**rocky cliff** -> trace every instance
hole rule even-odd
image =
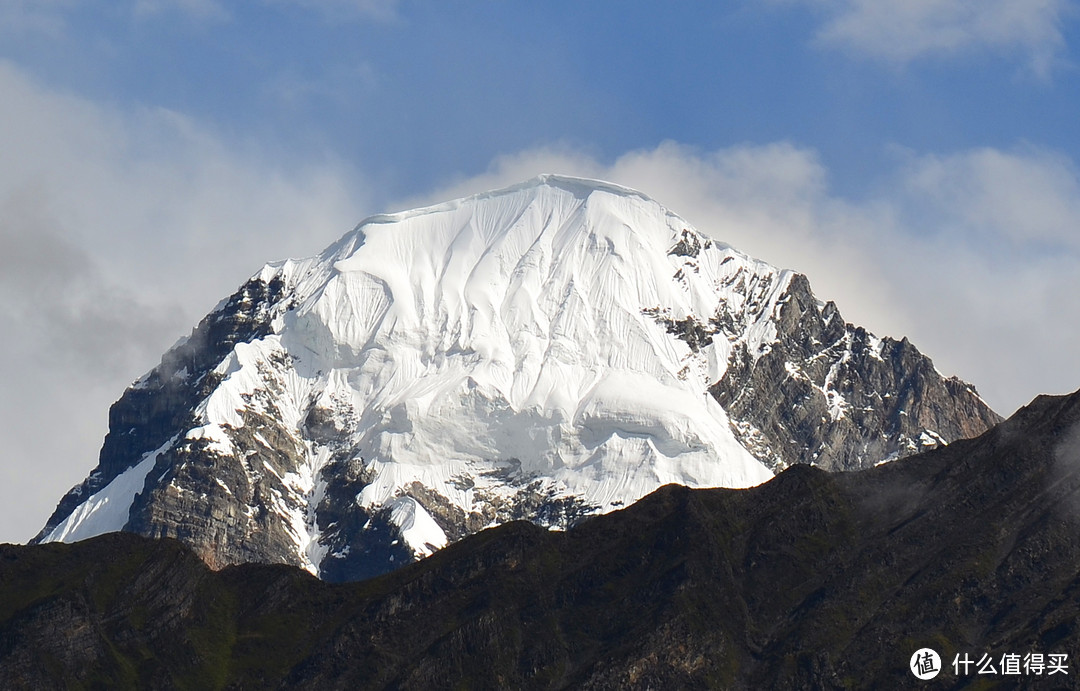
[[[761,459],[777,470],[802,462],[831,470],[853,470],[936,447],[953,440],[976,436],[1001,420],[978,396],[973,387],[957,378],[942,376],[908,339],[876,338],[864,329],[844,322],[834,302],[822,305],[813,297],[808,280],[800,274],[792,278],[776,317],[777,337],[768,350],[757,357],[741,344],[734,349],[723,377],[708,389],[729,414],[739,439]],[[730,323],[730,317],[723,314],[719,323]]]

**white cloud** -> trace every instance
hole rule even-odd
[[[899,64],[930,55],[948,55],[982,49],[1021,53],[1036,74],[1046,76],[1058,59],[1065,44],[1062,25],[1077,9],[1072,0],[780,0],[799,2],[818,8],[825,13],[826,21],[818,35],[824,43],[847,47],[861,53]]]
[[[1080,249],[1080,179],[1070,159],[1050,152],[1034,149],[1013,153],[992,149],[978,149],[948,156],[907,156],[902,180],[911,206],[926,205],[941,219],[938,232],[964,233],[969,236],[990,235],[1033,249],[1065,247],[1073,250]]]
[[[0,33],[14,36],[35,35],[55,38],[63,34],[65,26],[62,16],[63,11],[75,6],[75,0],[1,0],[0,5]]]
[[[41,527],[58,498],[92,468],[104,434],[107,409],[128,383],[156,364],[162,352],[213,306],[268,260],[311,255],[352,227],[366,209],[367,194],[354,173],[331,161],[296,166],[241,142],[227,142],[183,116],[165,110],[117,111],[43,87],[8,63],[0,63],[0,150],[5,153],[0,172],[0,355],[4,384],[0,389],[0,435],[6,440],[0,460],[0,493],[0,540],[25,540]]]

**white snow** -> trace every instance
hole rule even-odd
[[[81,504],[41,542],[75,542],[106,533],[120,531],[128,521],[130,509],[135,496],[143,489],[146,477],[155,465],[159,455],[171,447],[176,441],[175,436],[153,452],[147,453],[139,463],[120,474],[104,487]]]
[[[343,386],[366,421],[356,432],[359,454],[378,469],[376,481],[362,492],[366,506],[386,503],[407,483],[418,481],[468,506],[469,498],[449,482],[453,475],[508,458],[520,459],[523,469],[582,490],[587,501],[611,498],[631,502],[666,480],[747,487],[772,476],[734,440],[721,409],[708,407],[703,388],[720,377],[730,346],[722,336],[703,352],[693,381],[679,381],[690,349],[641,312],[645,306],[665,305],[677,319],[692,315],[705,324],[723,301],[742,301],[741,287],[729,281],[721,292],[716,285],[736,274],[756,283],[761,303],[747,339],[757,351],[776,339],[770,315],[790,276],[717,244],[701,252],[699,270],[680,282],[671,279],[681,257],[668,257],[667,250],[689,224],[640,194],[605,184],[551,176],[505,190],[414,211],[373,217],[354,231],[363,242],[343,242],[341,251],[325,258],[335,269],[313,295],[305,298],[280,339],[284,347],[310,361],[310,368],[340,372],[327,386]],[[627,459],[626,436],[650,436],[631,472],[609,469],[615,459]],[[620,492],[601,487],[607,478]],[[669,469],[661,473],[648,458]]]
[[[841,367],[850,361],[852,356],[851,348],[852,340],[850,333],[844,336],[845,349],[840,358],[830,366],[823,385],[820,389],[826,398],[830,417],[834,422],[844,417],[850,405],[846,399],[834,388],[837,375]]]
[[[427,556],[446,545],[448,541],[446,535],[426,510],[414,499],[410,497],[404,496],[393,499],[385,505],[390,509],[390,521],[398,526],[406,543],[418,557]]]
[[[948,442],[938,433],[932,430],[924,429],[920,435],[918,441],[920,446],[945,446]]]

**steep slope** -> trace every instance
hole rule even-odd
[[[793,277],[774,322],[778,334],[770,347],[756,355],[742,343],[731,354],[723,377],[708,389],[732,419],[735,433],[748,449],[776,470],[798,463],[812,464],[829,470],[851,470],[936,447],[949,441],[976,436],[1000,420],[963,380],[941,377],[930,361],[906,339],[877,338],[864,329],[843,322],[834,303],[818,304],[804,276]]]
[[[816,301],[805,277],[769,266],[702,236],[685,221],[638,192],[600,182],[545,175],[517,186],[424,209],[372,217],[317,257],[270,264],[219,306],[114,405],[98,468],[64,498],[37,540],[78,540],[115,529],[182,539],[214,567],[250,561],[294,563],[330,580],[360,579],[421,557],[485,526],[520,518],[563,529],[585,516],[626,505],[665,483],[731,487],[754,486],[789,464],[812,462],[830,469],[863,467],[985,430],[998,419],[967,384],[943,378],[907,341],[880,340],[842,321],[834,305]]]
[[[112,688],[425,688],[454,686],[484,688],[713,688],[736,689],[927,688],[907,670],[910,655],[923,646],[934,647],[945,663],[936,688],[1078,688],[1075,653],[1080,637],[1080,395],[1040,398],[982,437],[861,472],[831,474],[799,464],[762,486],[746,490],[696,490],[666,485],[627,509],[588,519],[567,532],[552,532],[518,521],[465,539],[416,564],[364,583],[325,584],[292,567],[246,564],[214,573],[178,543],[115,533],[72,545],[0,546],[0,686],[12,689],[106,685]],[[1024,654],[1066,655],[1067,674],[978,675],[974,666],[957,676],[951,663],[956,655],[974,660]]]

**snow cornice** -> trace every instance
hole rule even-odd
[[[453,200],[397,212],[376,214],[363,219],[357,226],[358,230],[369,225],[398,223],[405,220],[430,214],[456,210],[466,204],[505,196],[523,191],[550,188],[563,190],[583,199],[596,192],[603,192],[624,197],[635,197],[646,203],[656,204],[666,212],[671,212],[647,195],[634,189],[607,181],[559,174],[546,173],[512,185],[471,195]]]

